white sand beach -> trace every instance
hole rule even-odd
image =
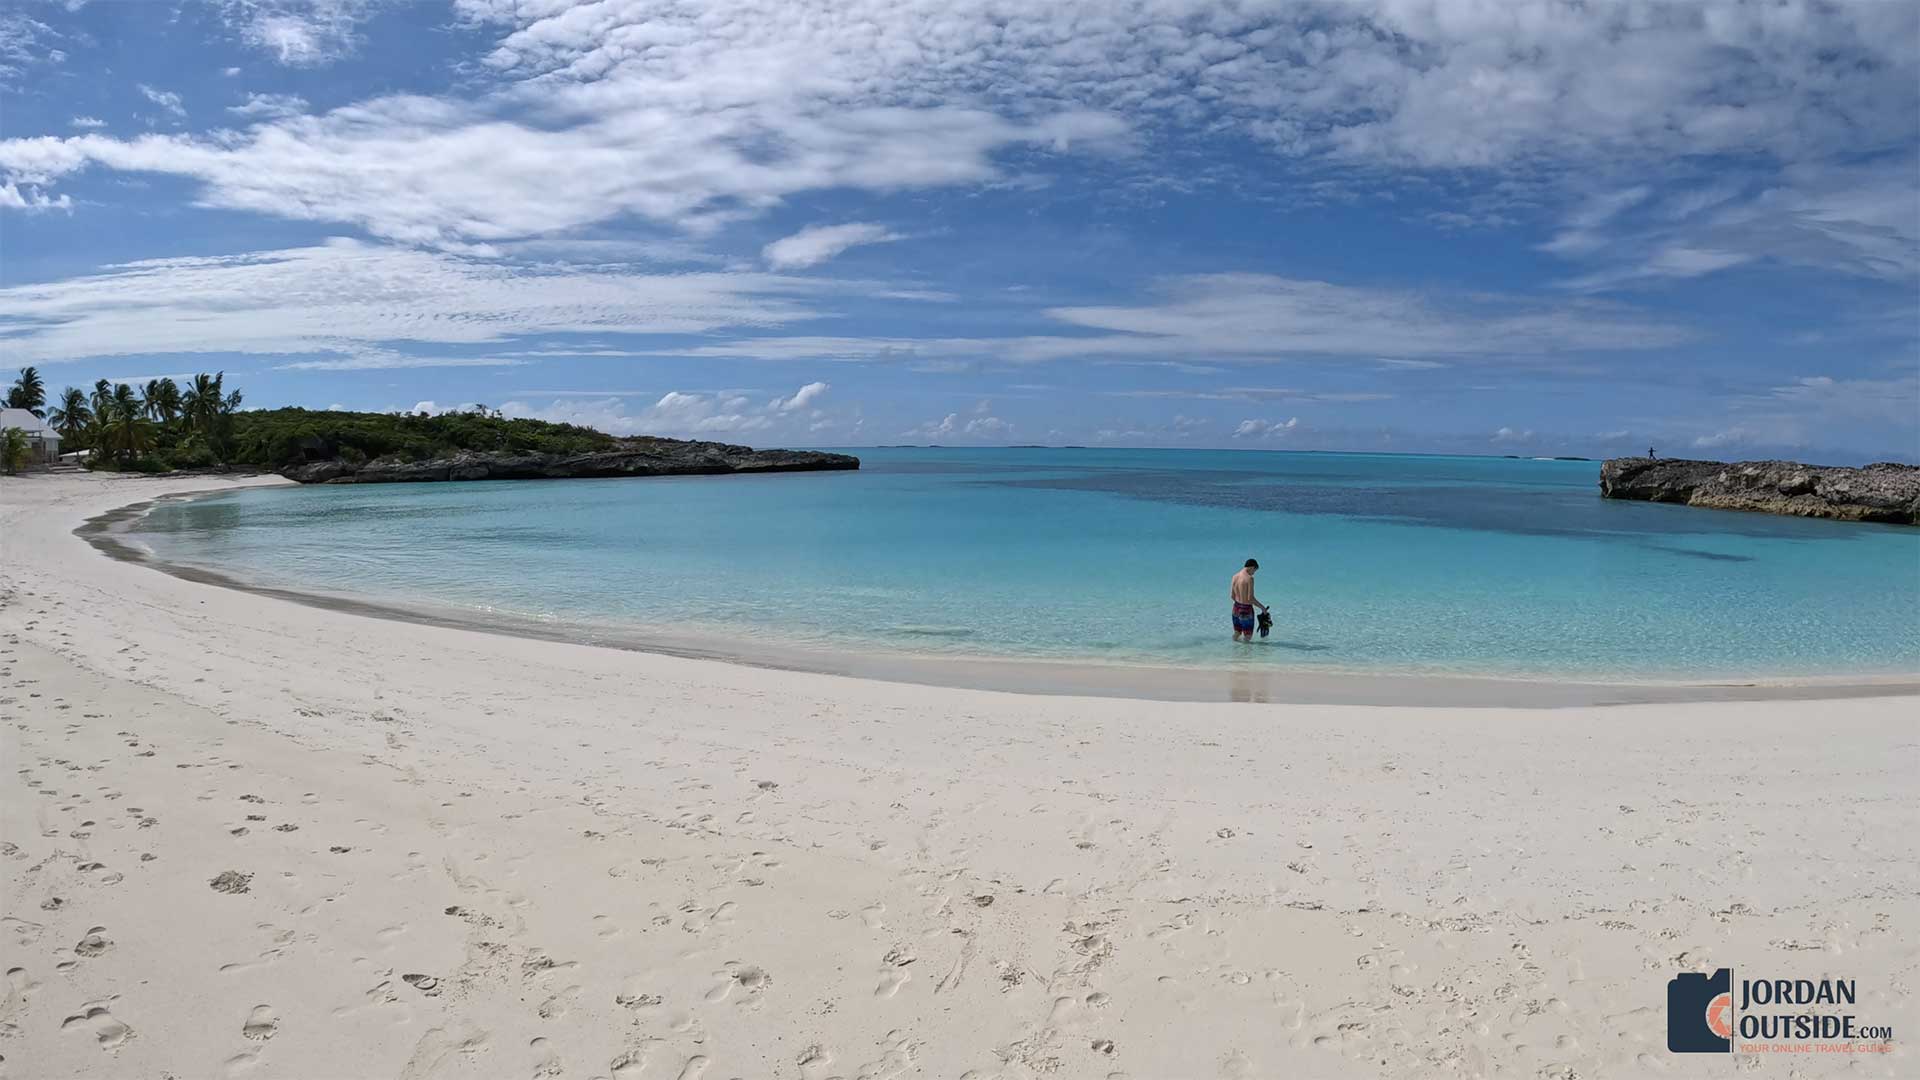
[[[71,532],[91,515],[169,492],[278,481],[39,476],[0,481],[0,705],[4,705],[4,1003],[0,1005],[0,1074],[9,1077],[785,1078],[1366,1077],[1913,1076],[1920,952],[1920,750],[1914,697],[1705,702],[1546,709],[1174,702],[946,689],[611,650],[367,617],[189,581],[104,556]],[[1675,973],[1724,966],[1857,980],[1861,1017],[1896,1028],[1887,1054],[1750,1056],[1705,1064],[1666,1051],[1665,984]]]

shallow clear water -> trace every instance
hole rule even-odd
[[[1631,679],[1920,671],[1920,530],[1601,500],[1595,463],[1417,456],[1179,451],[868,449],[860,472],[736,477],[346,486],[249,490],[157,507],[136,536],[165,560],[217,568],[244,580],[562,620],[725,634],[747,652],[764,643],[946,654]],[[1229,641],[1227,579],[1249,555],[1261,560],[1257,594],[1274,609],[1274,635],[1253,648]]]

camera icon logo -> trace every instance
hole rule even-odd
[[[1731,968],[1720,968],[1711,976],[1696,972],[1683,972],[1668,982],[1668,1049],[1675,1053],[1730,1053],[1734,1025]]]

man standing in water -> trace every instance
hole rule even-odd
[[[1232,602],[1232,622],[1234,641],[1252,642],[1256,624],[1254,610],[1257,606],[1262,611],[1268,611],[1267,606],[1258,601],[1254,593],[1254,577],[1260,567],[1256,559],[1248,558],[1242,569],[1232,577],[1230,584],[1230,595]]]

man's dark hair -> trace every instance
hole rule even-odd
[[[1259,565],[1256,559],[1248,558],[1244,564],[1245,568],[1252,569],[1258,569]]]

